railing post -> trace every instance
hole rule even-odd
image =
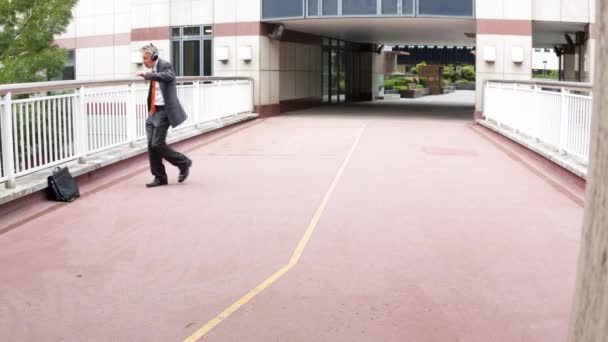
[[[79,90],[78,105],[78,109],[76,117],[77,121],[76,125],[77,141],[76,145],[77,149],[78,162],[81,164],[86,164],[86,156],[88,152],[88,131],[86,103],[85,91],[85,87],[81,87]]]
[[[541,137],[543,137],[544,125],[545,124],[542,119],[542,106],[537,103],[539,101],[540,87],[537,85],[533,85],[533,97],[531,102],[527,107],[529,111],[527,114],[533,119],[530,129],[532,130],[534,136],[533,138],[537,143],[541,141]],[[525,118],[522,118],[522,122],[526,122]],[[520,123],[517,124],[520,126]]]
[[[498,127],[503,127],[503,112],[502,114],[503,108],[503,104],[501,103],[495,106],[496,109],[497,107],[495,118],[496,124],[497,122]],[[503,83],[499,83],[498,85],[498,89],[497,93],[499,94],[498,98],[500,102],[504,102],[504,87]]]
[[[488,117],[488,110],[486,102],[487,95],[488,89],[488,82],[482,81],[481,94],[481,111],[487,119]],[[476,98],[476,104],[478,101],[477,96]],[[482,118],[480,119],[483,119],[483,115]],[[477,110],[477,109],[478,108],[474,109]]]
[[[561,155],[567,155],[566,149],[567,141],[568,122],[567,101],[566,95],[567,93],[567,88],[561,88],[561,95],[560,116],[559,114],[560,120],[559,143],[558,150]]]
[[[130,146],[134,148],[137,138],[137,119],[136,96],[136,86],[134,82],[129,85],[129,93],[127,101],[127,140]]]
[[[221,104],[224,102],[218,99],[224,98],[222,96],[222,86],[223,82],[220,80],[218,81],[217,82],[217,88],[218,98],[217,103],[218,103],[217,107],[218,111],[215,121],[218,123],[220,122],[222,117],[223,117],[223,107],[225,107]]]
[[[251,79],[249,81],[250,88],[251,86],[250,107],[250,112],[253,113],[255,112],[255,96],[254,81],[255,80]]]
[[[201,122],[201,118],[200,97],[200,81],[195,81],[194,84],[194,93],[193,100],[194,104],[193,109],[194,107],[195,123],[195,128],[199,128]]]
[[[9,91],[3,98],[3,104],[4,108],[2,118],[2,130],[1,134],[2,142],[2,158],[4,174],[6,176],[7,180],[5,185],[7,189],[12,189],[16,187],[15,176],[15,169],[13,148],[14,148],[13,134],[12,133],[13,129],[12,106],[12,95]]]

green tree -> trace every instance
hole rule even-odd
[[[0,0],[0,84],[7,83],[33,82],[47,80],[57,75],[62,69],[66,56],[65,50],[53,45],[55,36],[63,33],[72,19],[72,9],[78,0]]]

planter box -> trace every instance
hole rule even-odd
[[[476,85],[475,83],[471,83],[469,84],[455,84],[454,86],[456,90],[476,90]]]
[[[398,93],[394,93],[396,94],[385,94],[384,99],[385,100],[399,100],[401,97],[402,96]]]
[[[457,89],[453,86],[445,86],[447,87],[443,87],[443,94],[445,94],[454,93],[456,90]]]
[[[427,96],[431,94],[431,92],[429,88],[425,88],[421,89],[409,90],[401,91],[401,98],[419,98],[425,96]]]

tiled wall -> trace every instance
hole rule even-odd
[[[169,59],[170,45],[168,38],[168,32],[170,26],[212,24],[214,19],[214,0],[106,0],[102,1],[92,0],[80,0],[73,11],[74,19],[68,27],[67,32],[57,38],[60,45],[69,48],[76,48],[76,79],[99,79],[131,77],[140,67],[133,63],[133,59],[138,57],[139,49],[144,45],[150,42],[154,43],[160,50],[161,57]],[[138,41],[131,36],[131,30],[146,29],[153,28],[168,31],[161,39],[150,38],[144,41]],[[256,2],[242,0],[243,3]]]
[[[316,45],[291,42],[280,42],[280,101],[308,98],[321,98],[322,65],[322,49],[321,45]]]
[[[257,0],[215,0],[214,17],[214,23],[250,22],[260,21],[261,17],[260,11],[261,9],[261,1]]]
[[[595,0],[533,0],[532,4],[533,10],[532,12],[533,20],[572,22],[582,22],[586,23],[591,22],[595,22]]]
[[[484,0],[476,2],[478,26],[476,50],[477,54],[476,62],[477,76],[477,99],[476,110],[481,112],[483,108],[483,81],[490,79],[521,80],[532,79],[532,2],[537,0]],[[514,49],[523,49],[524,63],[514,63],[513,58]],[[487,62],[485,56],[486,48],[495,49],[495,62]]]
[[[214,76],[239,76],[250,77],[254,79],[254,99],[255,105],[265,105],[271,103],[267,93],[262,94],[262,89],[266,91],[266,86],[269,82],[270,75],[264,68],[270,57],[266,50],[269,39],[254,32],[243,32],[236,26],[245,23],[260,23],[260,2],[248,0],[217,0],[213,9],[213,19],[215,24],[234,28],[235,35],[227,36],[214,36],[214,50],[227,47],[230,59],[226,62],[214,59]],[[248,47],[252,50],[252,61],[245,61],[240,58],[239,53],[240,47]]]
[[[131,30],[131,1],[119,0],[102,1],[86,0],[80,0],[73,11],[74,19],[67,29],[66,33],[59,37],[63,42],[76,47],[76,78],[81,79],[101,79],[127,77],[132,74],[130,62],[130,49],[128,36]],[[79,48],[78,44],[81,40],[75,38],[91,37],[89,42],[83,42]],[[98,47],[89,47],[95,44]]]

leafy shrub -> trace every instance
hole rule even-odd
[[[443,77],[444,81],[447,81],[451,83],[459,79],[460,79],[460,75],[457,71],[455,67],[452,65],[447,65],[443,67]]]
[[[419,83],[419,79],[418,78],[399,76],[393,76],[386,79],[385,78],[384,84],[385,90],[407,90],[410,84],[415,83],[413,84],[417,84]]]
[[[465,80],[457,80],[457,81],[453,83],[456,85],[464,85],[473,84],[476,82],[473,82]]]
[[[536,78],[543,79],[558,80],[559,78],[559,74],[558,70],[550,70],[546,75],[544,71],[536,72],[534,73],[533,77]]]
[[[429,65],[424,61],[420,63],[416,65],[416,66],[411,69],[411,73],[417,75],[418,75],[421,67]]]
[[[460,79],[466,80],[469,81],[475,81],[476,79],[476,72],[474,66],[470,65],[466,65],[461,67],[460,72]]]

